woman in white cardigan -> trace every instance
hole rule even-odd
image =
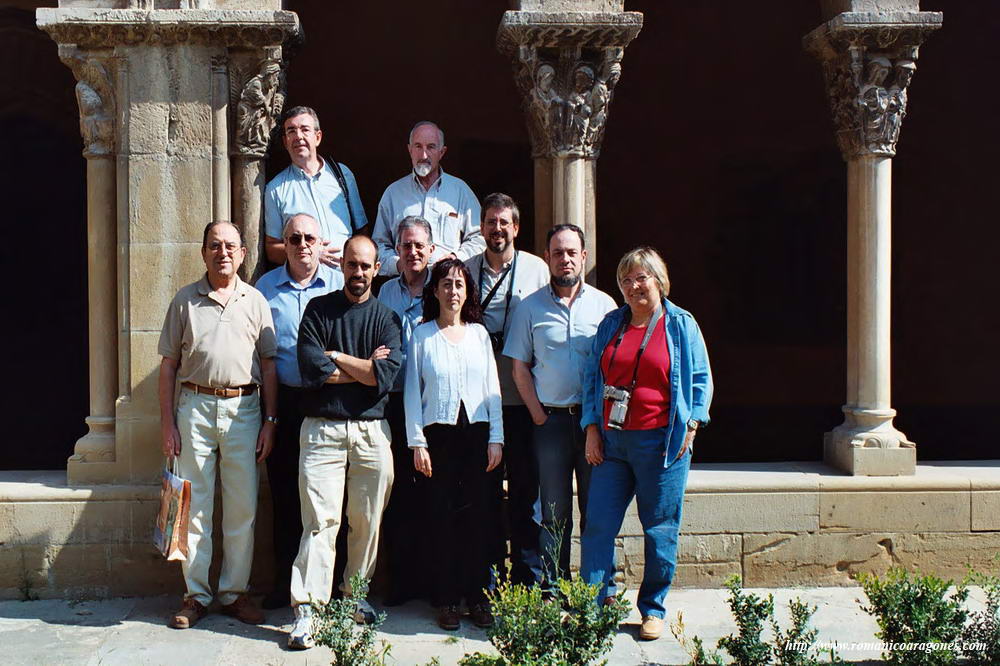
[[[484,591],[490,581],[490,503],[492,496],[487,474],[501,462],[503,437],[501,397],[497,370],[489,336],[482,323],[481,307],[468,270],[460,260],[447,258],[435,264],[423,296],[423,323],[412,332],[407,359],[404,394],[408,444],[413,451],[415,469],[429,478],[429,515],[435,603],[440,609],[437,623],[446,631],[460,628],[459,606],[464,595],[473,622],[482,628],[494,623]]]

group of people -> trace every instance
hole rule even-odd
[[[264,615],[247,595],[257,494],[257,464],[266,461],[273,502],[276,587],[264,607],[292,606],[296,617],[287,641],[292,649],[312,647],[311,604],[331,598],[339,531],[348,557],[340,589],[350,595],[352,577],[372,578],[380,543],[389,560],[389,605],[422,596],[436,604],[441,628],[458,629],[463,599],[473,623],[486,628],[494,621],[485,592],[507,550],[499,503],[506,479],[512,582],[539,586],[558,602],[556,580],[569,576],[574,476],[582,537],[581,576],[600,587],[598,604],[615,595],[614,540],[634,496],[645,535],[645,572],[638,599],[642,638],[656,639],[663,630],[664,599],[673,575],[684,488],[696,431],[707,424],[713,384],[703,339],[692,315],[670,303],[667,269],[657,251],[643,246],[623,256],[616,273],[625,306],[582,280],[587,253],[583,230],[568,223],[549,229],[543,258],[515,248],[521,219],[512,197],[495,192],[480,203],[465,182],[443,172],[444,134],[434,122],[417,123],[407,141],[413,171],[385,189],[371,236],[354,176],[346,166],[318,155],[322,134],[315,110],[298,106],[286,112],[280,128],[292,163],[269,183],[264,196],[267,259],[279,265],[250,286],[237,275],[247,251],[238,227],[220,220],[206,226],[203,238],[204,277],[180,290],[169,306],[159,343],[162,449],[192,486],[187,559],[182,567],[188,593],[169,625],[187,629],[205,615],[214,595],[208,581],[216,469],[221,482],[223,559],[217,594],[223,612],[248,623],[261,623]],[[367,601],[358,601],[354,620],[372,623],[376,613]],[[378,274],[393,276],[372,294]]]

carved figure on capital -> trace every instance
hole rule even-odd
[[[115,101],[112,83],[104,58],[80,50],[76,48],[64,46],[60,48],[60,58],[70,68],[77,80],[75,92],[80,114],[80,129],[84,144],[84,156],[110,155],[114,152],[115,118]]]
[[[258,73],[248,79],[239,94],[236,113],[236,144],[238,153],[259,156],[263,156],[267,149],[272,131],[284,105],[284,97],[280,64],[275,60],[268,59],[261,64]]]

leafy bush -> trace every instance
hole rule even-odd
[[[327,603],[313,602],[313,638],[316,644],[331,648],[334,654],[333,665],[338,666],[383,666],[390,650],[388,643],[382,642],[381,648],[376,649],[375,642],[377,631],[385,619],[385,613],[377,614],[375,622],[369,625],[359,625],[353,620],[357,602],[366,599],[369,585],[367,580],[360,574],[355,574],[351,579],[351,594],[345,599],[334,599]]]
[[[986,610],[971,613],[969,623],[962,632],[963,653],[974,666],[994,666],[1000,663],[1000,576],[991,576],[970,571],[969,582],[982,587],[986,597]]]
[[[773,596],[769,594],[766,600],[754,594],[745,594],[742,589],[740,578],[734,575],[727,579],[725,585],[730,591],[728,603],[739,630],[737,637],[731,634],[720,639],[717,646],[727,651],[739,666],[765,666],[770,663],[772,650],[770,645],[760,639],[767,620],[774,618]]]
[[[862,606],[862,610],[876,617],[879,629],[875,635],[890,646],[882,656],[888,663],[903,666],[934,666],[954,663],[957,655],[950,645],[960,637],[968,614],[964,604],[968,596],[968,590],[963,582],[949,597],[948,590],[954,584],[952,580],[945,581],[932,575],[912,576],[902,568],[894,567],[889,569],[884,580],[873,574],[861,574],[858,578],[869,601],[869,606]],[[909,649],[899,649],[892,644],[910,644]]]
[[[628,613],[628,604],[621,594],[608,606],[596,604],[598,585],[587,585],[581,578],[558,581],[558,588],[564,603],[545,600],[539,586],[528,587],[508,582],[501,582],[488,594],[496,624],[487,633],[499,656],[477,653],[465,656],[460,662],[463,666],[574,666],[596,663],[599,658],[609,651],[618,626]]]

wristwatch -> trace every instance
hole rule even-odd
[[[700,428],[701,422],[694,419],[689,419],[686,424],[688,430],[696,430]]]
[[[265,421],[274,424],[276,427],[279,423],[279,418],[276,416],[265,416]]]
[[[339,356],[341,352],[334,350],[335,351],[331,351],[330,356],[331,361],[335,361],[335,359]]]

